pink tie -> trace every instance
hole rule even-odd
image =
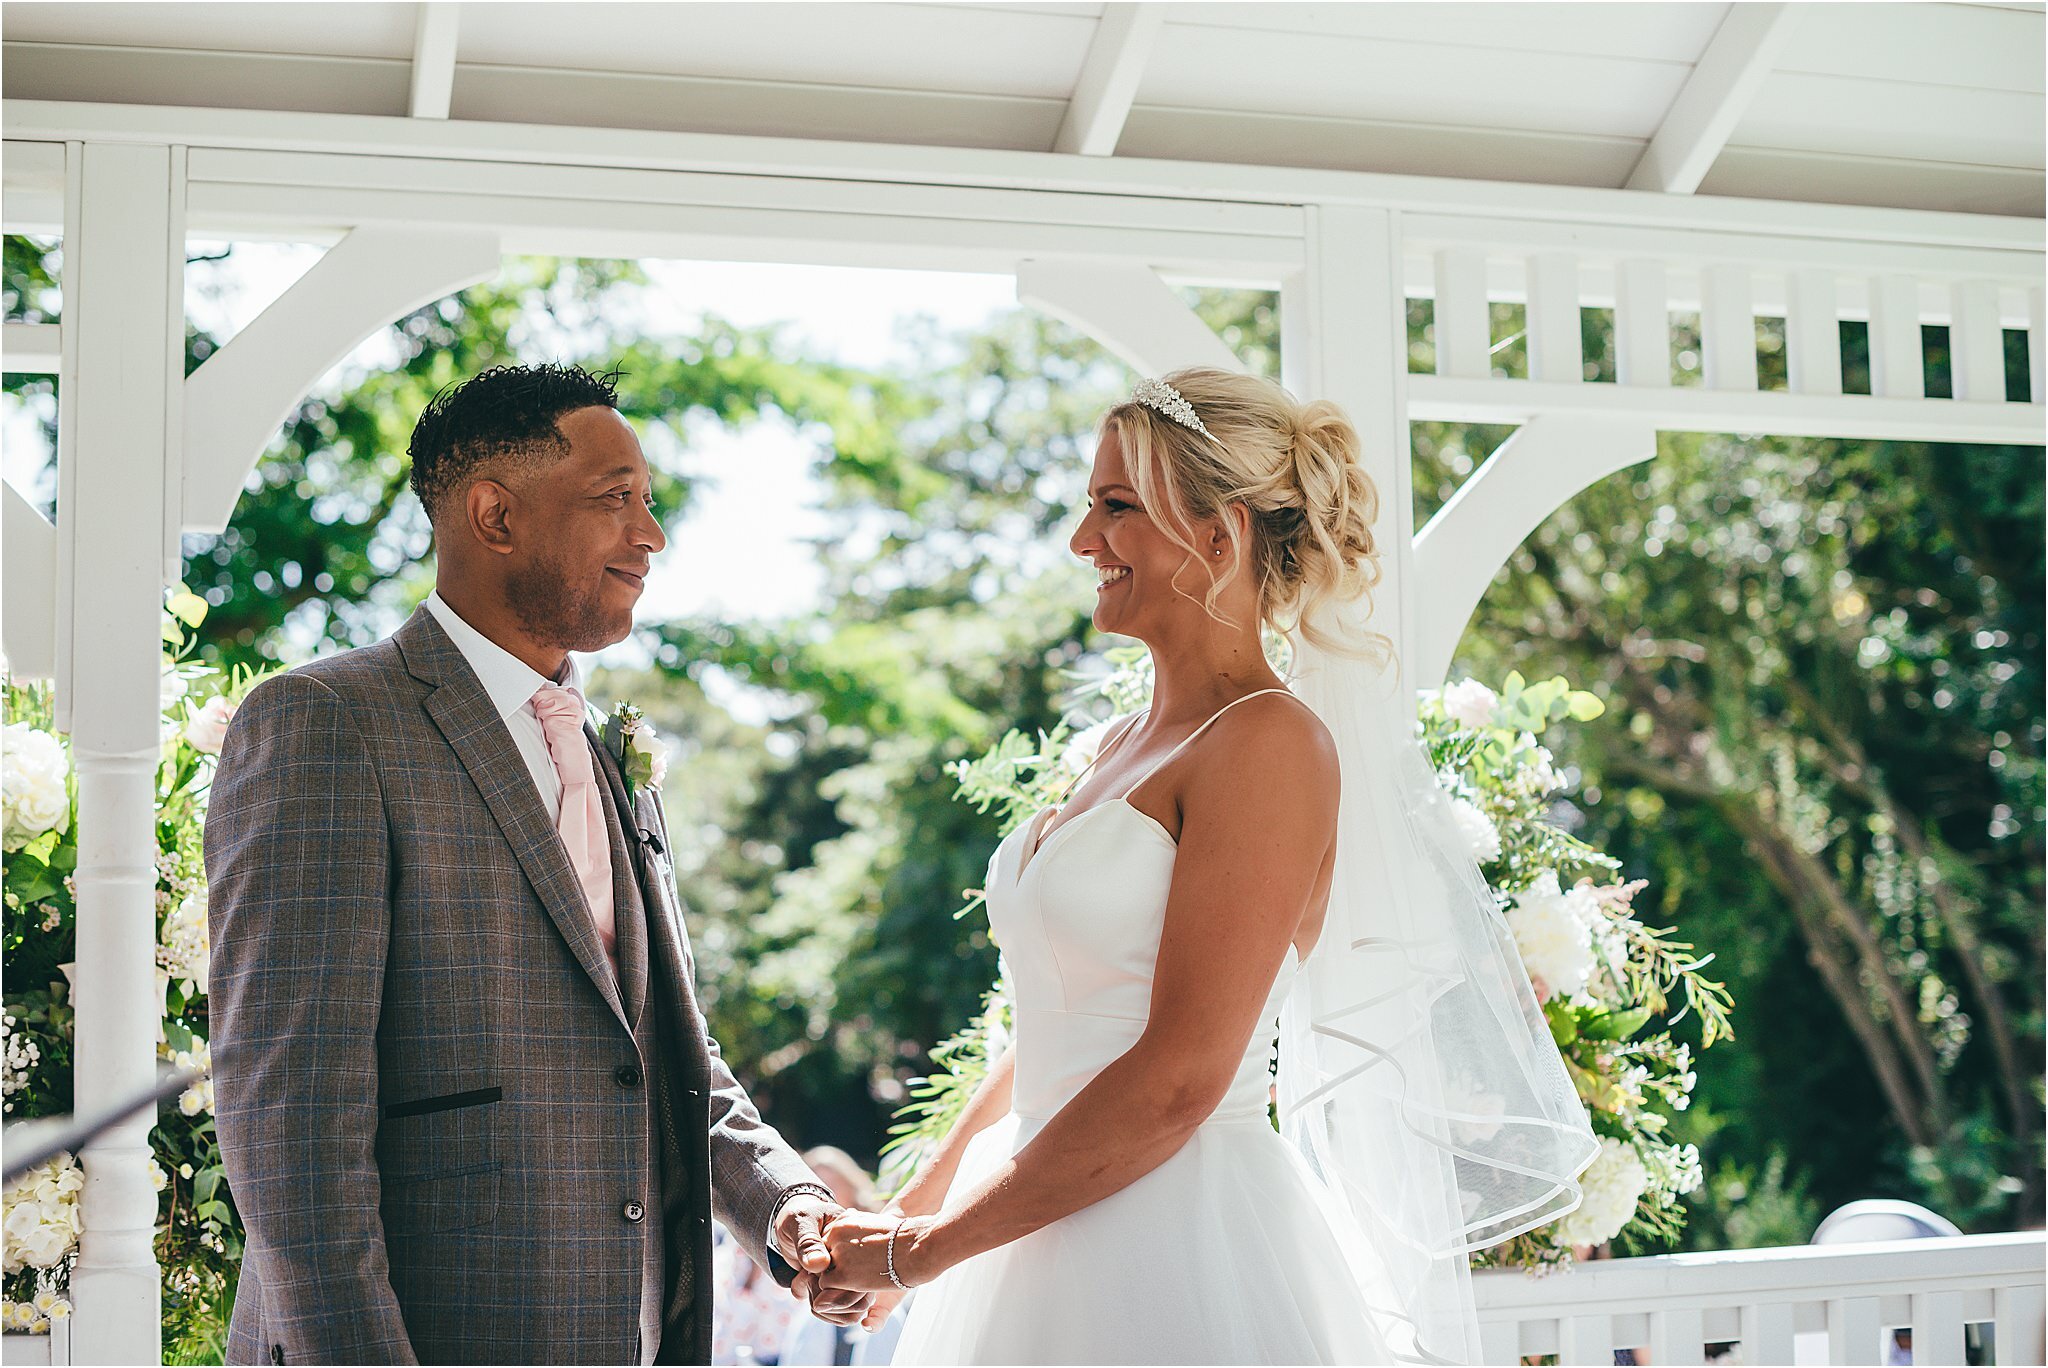
[[[589,746],[583,727],[585,712],[582,696],[575,689],[546,683],[534,693],[531,703],[542,725],[549,750],[563,785],[557,829],[584,893],[587,906],[608,958],[615,958],[614,897],[608,835]]]

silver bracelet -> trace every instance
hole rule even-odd
[[[897,1237],[908,1218],[899,1216],[888,1237],[886,1248],[886,1274],[890,1282],[899,1290],[906,1292],[911,1290],[910,1286],[903,1281],[896,1272],[894,1262],[894,1248]]]

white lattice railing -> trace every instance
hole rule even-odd
[[[1526,1355],[1557,1355],[1561,1365],[1611,1365],[1617,1347],[1645,1350],[1642,1360],[1659,1366],[1703,1363],[1711,1345],[1724,1364],[1885,1364],[1895,1329],[1910,1329],[1913,1364],[1961,1365],[1971,1361],[2036,1365],[2044,1363],[2044,1236],[2035,1232],[1851,1245],[1785,1247],[1662,1256],[1582,1264],[1567,1272],[1539,1277],[1504,1270],[1476,1274],[1475,1285],[1487,1364],[1513,1365]],[[1965,1358],[1969,1339],[1993,1348],[1983,1359]]]
[[[2048,316],[2038,251],[1930,244],[1436,215],[1404,216],[1402,249],[1406,295],[1434,301],[1435,371],[1410,377],[1411,417],[1520,422],[1540,412],[1586,411],[1653,417],[1659,427],[1910,440],[2039,442],[2047,388]],[[1493,374],[1489,303],[1522,304],[1526,319],[1528,375],[1505,380]],[[1588,383],[1581,351],[1580,310],[1612,309],[1617,383]],[[1672,386],[1673,313],[1699,316],[1700,386]],[[1783,319],[1787,383],[1783,391],[1759,388],[1758,319]],[[1922,326],[1948,328],[1951,397],[1930,399],[1924,384]],[[1845,395],[1842,323],[1868,328],[1869,393]],[[2009,396],[2006,375],[2007,332],[2028,353],[2029,394]]]

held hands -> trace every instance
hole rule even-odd
[[[839,1211],[825,1227],[823,1236],[831,1261],[827,1279],[836,1285],[883,1294],[891,1308],[901,1297],[904,1286],[913,1287],[931,1280],[940,1271],[922,1240],[934,1223],[931,1217],[905,1217],[896,1212],[871,1213],[848,1209]],[[880,1307],[880,1316],[870,1316],[871,1327],[887,1314],[888,1307]]]
[[[789,1290],[808,1304],[813,1314],[835,1325],[850,1326],[866,1320],[873,1299],[867,1290],[838,1278],[832,1270],[833,1260],[824,1232],[843,1209],[809,1194],[799,1194],[786,1202],[776,1216],[774,1235],[777,1250],[796,1272]]]

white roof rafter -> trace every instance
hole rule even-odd
[[[418,6],[410,84],[409,113],[412,118],[445,120],[450,117],[460,15],[459,5],[452,0],[430,0]]]
[[[1113,155],[1131,110],[1148,60],[1166,19],[1163,5],[1158,3],[1108,3],[1105,7],[1053,146],[1055,152],[1099,156]]]
[[[1627,181],[1627,189],[1682,194],[1695,192],[1734,131],[1747,106],[1762,85],[1790,30],[1791,8],[1788,4],[1735,0]]]

